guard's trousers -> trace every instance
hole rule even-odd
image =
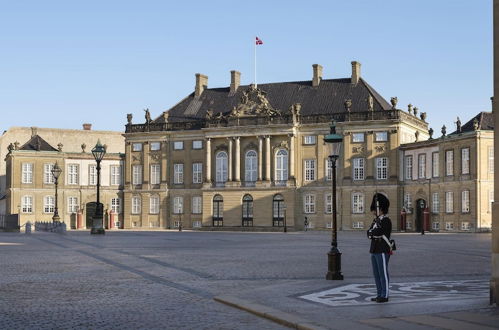
[[[386,253],[372,253],[371,258],[373,270],[377,291],[377,297],[389,298],[389,281],[388,264],[390,255]]]

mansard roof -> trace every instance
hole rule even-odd
[[[488,112],[482,111],[472,118],[461,127],[461,132],[459,133],[469,132],[477,130],[494,130],[494,117],[492,112]],[[457,130],[450,134],[458,134]],[[475,130],[475,122],[477,123],[477,127]]]
[[[373,99],[373,111],[391,110],[391,105],[365,81],[361,77],[357,84],[352,84],[350,77],[343,79],[335,79],[321,80],[318,87],[312,87],[312,81],[304,81],[258,84],[258,90],[262,91],[271,108],[282,113],[288,111],[293,104],[301,103],[301,115],[325,115],[345,112],[345,102],[348,98],[352,103],[350,107],[351,112],[363,112],[368,111],[368,99],[370,94]],[[214,116],[231,111],[242,104],[245,93],[251,90],[251,86],[241,85],[235,92],[231,92],[229,87],[225,88],[206,88],[198,98],[193,92],[167,111],[169,122],[192,121],[205,119],[208,113]],[[164,116],[162,115],[151,122],[155,123],[165,123]]]
[[[34,151],[58,151],[57,149],[51,146],[51,145],[38,135],[33,135],[30,140],[23,145],[19,150]]]

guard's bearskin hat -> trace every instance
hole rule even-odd
[[[380,193],[376,193],[373,197],[373,198],[370,209],[372,211],[376,211],[376,199],[378,202],[379,208],[381,213],[386,214],[388,213],[390,203],[389,202],[388,198],[384,195]]]

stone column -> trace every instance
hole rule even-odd
[[[208,138],[206,140],[206,175],[205,173],[206,181],[207,183],[211,183],[211,140],[212,139]]]
[[[234,177],[235,181],[240,181],[240,175],[241,171],[240,166],[240,137],[236,137],[235,139],[236,143],[235,166],[235,173]]]
[[[265,135],[266,143],[266,160],[265,158],[266,164],[266,169],[265,180],[270,181],[271,177],[271,152],[270,147],[271,149],[270,141],[270,137],[268,134],[266,137]]]
[[[295,176],[295,161],[294,148],[295,138],[293,134],[291,134],[289,135],[290,139],[289,150],[290,151],[289,156],[289,173],[290,178],[294,178]]]
[[[263,137],[259,136],[258,137],[258,181],[262,181],[263,163]]]
[[[233,140],[232,138],[228,138],[229,142],[228,153],[228,181],[233,181],[233,176],[232,172],[233,166],[233,159],[232,154],[233,144]]]

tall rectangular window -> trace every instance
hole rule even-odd
[[[468,148],[465,148],[461,149],[461,173],[464,174],[469,174],[470,168],[469,166],[470,162],[470,149]]]
[[[418,178],[426,178],[426,154],[419,154],[418,157]]]
[[[436,214],[438,214],[440,210],[440,205],[439,194],[437,193],[433,193],[432,196],[432,212]]]
[[[364,158],[354,158],[353,161],[353,180],[364,180],[365,166],[365,162]]]
[[[494,173],[494,149],[491,145],[489,148],[488,146],[488,172],[490,173]]]
[[[316,144],[316,136],[314,135],[307,135],[309,136],[304,136],[304,144],[308,145],[312,145]]]
[[[120,198],[112,198],[111,201],[111,209],[113,212],[118,214],[121,213],[121,207],[120,209],[121,203],[121,202]]]
[[[160,166],[159,164],[151,164],[150,169],[150,183],[156,185],[160,184],[161,177],[159,176],[161,175]]]
[[[110,167],[111,177],[111,185],[120,185],[121,183],[121,166],[115,165],[114,165]]]
[[[182,214],[183,212],[183,197],[181,196],[175,196],[173,200],[173,213],[176,214]]]
[[[79,182],[79,168],[78,164],[69,164],[68,167],[68,184],[71,185],[77,185]]]
[[[413,157],[411,156],[405,156],[405,179],[408,180],[412,180],[413,176]]]
[[[174,184],[183,184],[183,165],[185,165],[181,163],[179,164],[174,164]]]
[[[332,213],[332,205],[333,207],[332,198],[332,194],[328,193],[329,194],[325,194],[325,213]]]
[[[332,163],[331,159],[327,158],[325,161],[326,180],[328,181],[332,181]]]
[[[447,150],[446,153],[446,176],[450,176],[454,175],[454,155],[453,150]]]
[[[461,203],[462,207],[462,213],[469,213],[470,211],[470,192],[469,190],[466,190],[462,191],[462,199]]]
[[[150,197],[150,213],[153,214],[158,214],[159,212],[159,207],[160,201],[159,196],[155,195],[154,195]]]
[[[54,184],[54,177],[52,173],[53,167],[54,169],[54,164],[50,164],[50,163],[48,164],[44,164],[44,183],[47,184]]]
[[[138,185],[142,184],[142,165],[133,165],[132,170],[132,184],[134,185]]]
[[[22,163],[22,183],[26,184],[30,184],[33,183],[33,164],[31,163]]]
[[[307,194],[305,195],[304,196],[304,213],[315,213],[315,206],[316,196],[312,194]]]
[[[202,163],[193,163],[192,168],[193,178],[193,183],[196,184],[202,183]]]
[[[54,196],[45,196],[44,199],[44,213],[53,213],[54,211],[55,201]]]
[[[68,213],[74,213],[78,212],[79,207],[78,206],[78,198],[76,197],[68,197]]]
[[[89,185],[96,185],[97,183],[97,172],[96,165],[92,164],[90,165],[89,166]]]
[[[412,200],[411,195],[410,193],[406,193],[404,196],[404,207],[407,213],[412,213]]]
[[[453,192],[449,192],[451,191],[447,192],[446,193],[446,213],[452,213],[454,212],[453,203]]]
[[[364,194],[360,193],[352,193],[352,213],[364,213]]]
[[[432,176],[435,177],[439,177],[439,154],[438,152],[434,152],[433,154],[432,152]]]
[[[31,196],[23,196],[21,200],[21,209],[22,213],[32,213],[33,209],[33,197]]]
[[[315,164],[316,164],[315,160],[306,160],[304,161],[305,165],[305,181],[314,181],[315,179],[316,168]]]
[[[388,177],[388,158],[384,157],[378,157],[380,158],[376,158],[376,178],[379,180],[387,179]]]
[[[192,199],[192,213],[195,214],[201,214],[202,212],[202,197],[200,196],[193,196]]]
[[[132,199],[132,214],[140,214],[141,212],[141,198],[138,196],[133,196]]]

